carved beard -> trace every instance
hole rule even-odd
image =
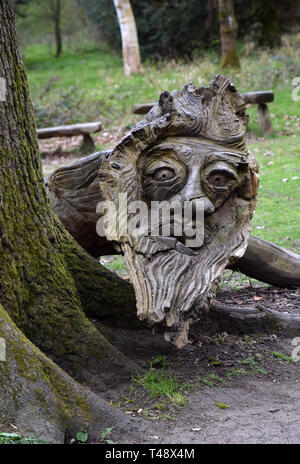
[[[199,319],[199,315],[207,311],[215,296],[224,268],[244,254],[251,229],[249,221],[250,211],[249,202],[243,200],[235,193],[226,200],[221,208],[205,219],[205,237],[204,244],[193,255],[186,254],[191,250],[174,239],[167,239],[156,237],[148,237],[130,238],[130,241],[122,244],[126,265],[136,292],[137,304],[137,314],[140,319],[145,319],[153,325],[156,323],[165,326],[164,338],[177,346],[181,347],[188,343],[188,334],[190,323]],[[226,227],[224,227],[224,217],[226,217]]]

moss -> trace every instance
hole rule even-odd
[[[1,368],[5,367],[8,375],[7,381],[10,386],[10,395],[14,400],[17,410],[20,397],[24,391],[28,390],[28,385],[32,386],[33,392],[40,407],[46,415],[49,415],[49,403],[56,406],[57,416],[56,420],[63,425],[72,424],[76,418],[80,417],[81,423],[88,424],[92,418],[91,409],[87,399],[84,395],[79,393],[76,389],[76,383],[62,371],[49,359],[43,354],[31,343],[26,338],[17,328],[6,313],[0,304],[0,317],[3,322],[0,328],[0,335],[7,340],[7,360]],[[14,372],[15,381],[12,383],[10,380],[10,369]]]
[[[234,68],[239,69],[240,67],[240,65],[238,53],[236,49],[234,48],[224,56],[223,55],[222,61],[222,65],[221,63],[222,68]]]

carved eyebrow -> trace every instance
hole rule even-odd
[[[247,165],[250,163],[249,162],[246,155],[236,153],[227,151],[222,152],[220,151],[217,151],[210,153],[207,158],[207,160],[209,163],[211,158],[214,158],[214,161],[222,161],[225,163],[229,163],[234,166],[236,167],[240,165]]]

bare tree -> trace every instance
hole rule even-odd
[[[124,67],[124,72],[127,77],[133,73],[140,72],[141,68],[141,63],[139,45],[136,26],[134,15],[131,7],[130,0],[114,0],[114,3],[118,19],[121,34],[122,44],[122,48]]]
[[[54,29],[54,33],[56,49],[55,56],[57,59],[61,55],[63,46],[62,42],[61,21],[63,11],[63,7],[66,6],[66,0],[64,0],[63,4],[61,0],[35,0],[43,12],[47,19],[53,23]]]
[[[233,0],[218,0],[219,12],[220,33],[222,54],[222,67],[235,68],[239,68],[240,64],[239,59],[236,42],[238,30],[238,24],[236,20],[234,9]]]

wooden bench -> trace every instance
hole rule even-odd
[[[72,125],[60,126],[49,128],[37,129],[38,139],[45,139],[57,137],[69,137],[81,135],[83,136],[83,145],[85,149],[94,149],[95,145],[93,140],[90,134],[100,132],[102,127],[101,122],[97,121],[98,122],[82,123]]]
[[[241,96],[244,100],[246,104],[258,104],[258,113],[259,123],[263,136],[269,135],[272,131],[272,125],[268,110],[267,104],[274,101],[274,91],[257,91],[255,92],[250,92],[241,94]],[[155,103],[146,103],[144,104],[134,105],[131,111],[135,114],[146,114],[151,110]]]

